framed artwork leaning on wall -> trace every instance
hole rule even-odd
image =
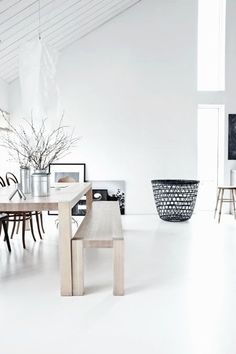
[[[66,188],[67,184],[75,183],[86,182],[86,164],[84,163],[53,163],[49,165],[50,181],[51,188]],[[72,216],[81,215],[83,215],[84,211],[82,210],[80,211],[79,203],[78,203],[73,207],[72,212]],[[48,215],[57,215],[59,214],[55,211],[50,211],[49,210]]]
[[[49,165],[50,181],[51,187],[56,187],[60,183],[72,183],[85,182],[86,180],[86,167],[85,163],[53,163]]]
[[[236,160],[236,114],[229,114],[228,119],[228,160]]]

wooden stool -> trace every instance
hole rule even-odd
[[[218,189],[217,198],[214,216],[215,219],[219,203],[220,202],[218,218],[218,223],[220,223],[223,202],[227,202],[232,203],[233,207],[234,217],[236,220],[236,210],[235,206],[236,192],[236,186],[218,186]],[[228,198],[224,198],[224,193],[225,191],[229,191],[230,193],[230,197]]]

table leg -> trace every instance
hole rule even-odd
[[[84,255],[83,240],[73,240],[72,243],[72,271],[73,287],[72,285],[73,291],[73,295],[80,295],[80,296],[84,294]]]
[[[124,295],[124,240],[113,240],[113,295],[117,296],[121,296]]]
[[[59,252],[60,274],[60,280],[61,296],[72,296],[72,266],[71,243],[72,232],[71,217],[71,209],[69,203],[59,203],[58,207],[59,229]]]
[[[91,187],[86,194],[86,206],[88,212],[90,209],[91,209],[93,200],[92,189]]]

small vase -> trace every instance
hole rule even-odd
[[[50,174],[45,170],[35,170],[31,177],[32,177],[32,195],[35,197],[45,197],[49,195],[50,191]]]
[[[29,167],[20,167],[20,185],[21,189],[24,194],[30,194],[31,192],[30,169]]]

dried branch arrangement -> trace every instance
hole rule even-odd
[[[10,115],[10,113],[0,108],[0,119],[1,117],[6,121],[5,117]],[[11,130],[7,127],[0,127],[0,131],[9,131]]]
[[[69,150],[75,146],[79,139],[78,137],[74,137],[74,132],[68,134],[66,131],[69,127],[62,125],[63,117],[61,118],[57,127],[51,131],[48,131],[46,124],[47,119],[43,119],[39,127],[37,129],[32,117],[30,121],[24,119],[24,126],[18,125],[17,127],[12,124],[7,116],[3,114],[4,118],[8,124],[10,132],[1,132],[1,140],[0,145],[8,149],[11,158],[21,164],[21,167],[27,167],[31,166],[36,170],[45,170],[48,168],[49,164],[65,156],[69,153]]]

